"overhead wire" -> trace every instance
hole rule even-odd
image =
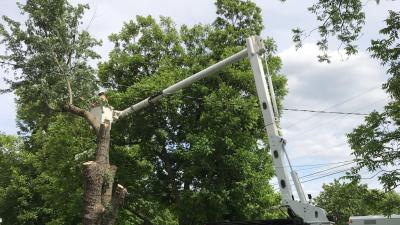
[[[315,172],[301,176],[302,177],[298,177],[301,179],[303,178],[315,176],[315,175],[319,174],[336,169],[353,164],[355,162],[351,160],[351,162],[344,163],[344,164],[333,167],[326,169]],[[316,177],[314,178],[317,179],[325,177],[331,173],[326,173]],[[346,171],[352,169],[350,168],[346,168]],[[338,171],[336,171],[332,173],[334,175]],[[278,183],[275,183],[271,185],[278,185]],[[302,184],[303,182],[301,181],[300,179],[301,182]],[[344,162],[346,162],[345,160]],[[314,179],[313,177],[312,179]]]
[[[287,108],[282,109],[288,111],[306,112],[319,113],[332,114],[336,114],[353,115],[359,115],[364,116],[369,114],[364,113],[348,112],[331,111],[315,110],[303,109]]]
[[[347,169],[335,171],[335,172],[324,174],[320,176],[313,178],[305,180],[304,181],[300,180],[301,183],[305,183],[309,182],[323,178],[338,174],[352,170],[350,169],[352,168],[347,168]],[[276,186],[279,185],[277,184],[279,183],[275,183],[271,185]]]
[[[295,170],[296,172],[301,171],[305,171],[319,169],[326,167],[331,165],[332,164],[328,164],[326,165],[316,166],[305,168],[297,169]]]
[[[376,85],[356,95],[350,97],[340,102],[334,104],[328,107],[321,110],[322,111],[330,110],[331,109],[344,104],[355,99],[360,97],[376,89],[382,85],[380,84],[381,85]],[[289,128],[304,122],[309,120],[315,117],[315,115],[312,115],[312,116],[302,119],[301,119],[286,126],[285,129]]]
[[[319,124],[325,124],[333,122],[341,118],[343,118],[336,115],[334,118],[322,120],[317,121],[311,124],[311,128],[310,126],[308,126],[304,128],[300,128],[301,130],[306,129],[307,129],[306,131],[302,132],[301,131],[301,135],[304,135],[309,133],[314,130],[318,128],[320,128]],[[355,113],[360,110],[362,110],[371,106],[371,105],[375,105],[377,102],[381,102],[383,100],[377,100],[365,106],[360,107],[354,110],[353,112]],[[347,115],[342,115],[345,116],[349,116]],[[284,128],[287,129],[288,127]]]
[[[330,162],[324,163],[310,164],[306,164],[294,165],[291,167],[308,167],[312,166],[310,167],[317,166],[323,166],[335,164],[340,164],[354,161],[352,160],[344,160],[346,161]],[[287,167],[289,166],[285,166],[283,167]],[[280,166],[279,168],[281,168]]]
[[[303,178],[313,176],[317,174],[318,174],[328,171],[339,168],[345,166],[355,163],[354,161],[341,165],[337,166],[326,169],[312,173],[299,177],[299,178]]]
[[[301,183],[305,183],[313,181],[319,179],[330,176],[345,172],[349,171],[350,170],[352,169],[350,168],[347,169],[338,171],[331,173],[325,175],[310,179],[303,181],[301,181]]]

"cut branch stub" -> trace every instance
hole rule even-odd
[[[118,211],[123,205],[125,201],[125,199],[128,193],[126,187],[125,189],[122,185],[118,184],[116,187],[115,193],[112,200],[112,205],[111,203],[110,207],[107,207],[107,211],[104,213],[103,218],[102,225],[113,225],[115,222],[118,212]]]

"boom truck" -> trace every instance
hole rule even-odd
[[[265,127],[267,134],[274,167],[278,181],[283,207],[287,208],[288,218],[284,219],[280,219],[240,222],[214,222],[206,224],[208,225],[222,225],[247,224],[270,225],[331,225],[334,223],[329,221],[325,210],[313,205],[307,201],[301,184],[297,174],[292,167],[285,149],[286,140],[280,136],[277,124],[278,115],[278,111],[271,77],[269,73],[265,76],[262,60],[262,56],[266,53],[266,49],[262,40],[257,36],[247,37],[247,47],[241,51],[201,71],[186,78],[154,95],[147,98],[121,111],[106,109],[98,110],[93,112],[100,121],[107,121],[112,122],[113,119],[124,117],[133,112],[136,112],[150,105],[155,103],[164,97],[172,94],[183,88],[187,87],[193,83],[245,58],[249,59],[254,78]],[[290,183],[290,176],[297,192],[297,197],[296,199]],[[285,163],[286,159],[289,165],[290,173]]]

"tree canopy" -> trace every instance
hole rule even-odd
[[[383,215],[387,215],[398,214],[400,211],[400,194],[393,192],[386,193],[376,189],[368,189],[367,185],[352,181],[353,182],[345,182],[337,180],[334,180],[334,182],[323,185],[323,190],[315,200],[315,203],[326,210],[328,214],[334,217],[336,225],[347,225],[350,216]]]
[[[80,28],[81,20],[84,11],[89,6],[83,5],[72,6],[65,0],[48,1],[40,0],[29,0],[25,5],[19,4],[20,11],[27,15],[26,21],[21,23],[3,15],[4,23],[0,25],[0,43],[6,48],[6,54],[0,55],[0,60],[7,63],[7,69],[15,72],[15,77],[6,80],[10,86],[2,92],[14,91],[17,96],[17,116],[19,128],[23,132],[31,132],[35,129],[46,128],[49,119],[60,111],[68,98],[67,81],[74,92],[75,105],[85,106],[84,100],[90,98],[97,87],[94,70],[89,64],[89,60],[99,57],[91,48],[101,43],[94,39],[85,31]]]
[[[274,175],[267,149],[258,145],[257,141],[266,140],[251,71],[248,62],[242,61],[203,81],[197,83],[179,93],[164,100],[141,113],[134,114],[113,128],[114,138],[112,144],[116,150],[128,145],[137,150],[137,155],[151,165],[147,173],[135,179],[127,186],[142,193],[131,197],[131,203],[156,200],[157,204],[169,209],[166,213],[172,213],[177,216],[179,224],[197,224],[208,221],[227,220],[259,219],[273,216],[267,208],[278,203],[278,197],[266,182]],[[111,35],[110,39],[115,45],[109,56],[109,60],[100,64],[99,75],[102,83],[109,88],[110,104],[118,108],[126,108],[132,103],[154,94],[168,86],[242,49],[248,36],[260,33],[262,27],[260,9],[249,1],[216,1],[217,11],[217,19],[210,25],[183,26],[178,29],[169,18],[161,17],[158,21],[151,17],[138,16],[135,21],[126,22],[120,33]],[[270,66],[273,73],[278,97],[281,101],[286,92],[286,79],[278,73],[281,65],[279,58],[270,55]],[[150,211],[143,206],[132,206],[132,211],[143,212]],[[131,169],[127,166],[125,176],[132,176]],[[267,44],[272,49],[276,48],[270,39]],[[145,216],[151,221],[156,219],[149,213]],[[144,180],[140,185],[134,180]]]
[[[358,165],[350,173],[354,178],[359,179],[360,177],[358,173],[363,167],[376,174],[386,190],[392,190],[400,185],[400,171],[399,167],[400,159],[400,94],[399,90],[400,80],[400,63],[399,59],[400,53],[399,33],[400,29],[400,12],[389,11],[389,16],[386,20],[386,27],[379,31],[385,38],[371,41],[369,50],[374,58],[380,60],[381,64],[387,67],[388,81],[383,85],[383,89],[387,92],[390,97],[390,101],[385,107],[383,112],[374,112],[365,118],[365,123],[354,129],[352,133],[348,134],[348,139],[351,146]]]

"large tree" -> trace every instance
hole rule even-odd
[[[320,207],[324,208],[335,220],[335,225],[347,225],[350,216],[381,215],[383,214],[387,215],[398,214],[400,211],[400,195],[394,192],[384,193],[383,191],[375,189],[368,189],[367,185],[352,181],[353,182],[345,182],[337,180],[334,180],[334,182],[323,185],[323,190],[318,197],[315,198],[315,203]]]
[[[15,91],[17,98],[19,128],[28,136],[27,147],[31,152],[47,147],[36,140],[38,136],[51,134],[50,129],[54,120],[60,115],[72,115],[84,118],[90,125],[96,137],[96,148],[95,161],[88,161],[83,163],[84,177],[84,207],[83,224],[113,224],[115,220],[117,211],[126,196],[126,189],[119,185],[115,188],[115,195],[112,199],[113,180],[115,175],[116,166],[109,164],[109,136],[111,124],[97,120],[95,116],[89,111],[90,101],[97,88],[94,70],[87,62],[99,56],[91,49],[100,43],[96,40],[80,27],[82,15],[87,6],[83,5],[72,6],[65,0],[30,0],[23,4],[19,4],[20,11],[25,14],[26,21],[22,24],[6,16],[3,16],[4,23],[0,25],[0,42],[6,49],[5,54],[0,56],[3,65],[8,66],[14,73],[14,78],[7,80],[10,85],[9,89],[4,91]],[[42,178],[43,182],[49,181],[44,173],[34,175]],[[46,198],[44,194],[42,198],[47,204],[52,198]],[[69,140],[57,140],[69,144],[74,144]],[[47,190],[40,190],[47,194]],[[58,169],[63,168],[60,164]]]
[[[137,180],[131,179],[127,187],[136,194],[128,198],[127,207],[129,211],[127,215],[139,215],[145,221],[157,220],[152,209],[154,205],[137,203],[154,202],[166,209],[176,216],[179,224],[200,224],[207,221],[228,220],[260,219],[273,216],[269,207],[278,204],[278,198],[267,181],[274,175],[267,147],[260,142],[267,141],[249,62],[244,60],[174,95],[169,97],[141,112],[132,115],[113,127],[112,153],[111,157],[126,146],[132,149],[138,157],[151,165],[148,172]],[[217,8],[217,19],[210,25],[182,26],[179,30],[169,18],[161,17],[158,22],[155,18],[138,16],[135,21],[128,21],[119,33],[110,36],[110,40],[115,44],[108,61],[100,64],[99,74],[103,85],[109,88],[109,99],[111,104],[119,108],[128,107],[130,103],[158,93],[162,89],[244,48],[246,37],[260,33],[263,26],[259,9],[252,1],[218,0],[216,4]],[[278,71],[281,65],[278,57],[269,56],[270,65],[279,101],[284,97],[286,80]],[[138,173],[132,167],[128,166],[116,176],[136,177]],[[269,40],[266,45],[274,51],[274,44]],[[127,159],[129,151],[124,150]]]

